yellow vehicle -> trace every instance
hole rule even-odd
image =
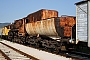
[[[8,37],[8,33],[10,30],[10,26],[8,25],[9,26],[4,26],[2,29],[2,34],[1,32],[2,38],[7,39]]]

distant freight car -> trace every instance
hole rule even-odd
[[[1,31],[2,38],[7,39],[8,39],[8,33],[10,30],[10,25],[6,26],[5,25],[2,29],[2,33]]]

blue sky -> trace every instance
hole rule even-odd
[[[29,14],[38,10],[43,9],[57,10],[59,12],[59,16],[64,15],[70,15],[75,16],[76,14],[76,8],[75,3],[80,1],[82,0],[0,0],[0,23],[8,22],[12,22],[17,19],[19,19],[25,17]]]

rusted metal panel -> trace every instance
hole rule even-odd
[[[27,17],[30,23],[31,22],[40,21],[40,20],[53,17],[58,17],[58,12],[54,10],[50,10],[42,9],[38,11],[28,15]]]
[[[54,22],[58,19],[52,18],[44,20],[43,20],[30,23],[27,23],[25,29],[26,27],[26,30],[29,35],[36,35],[40,34],[40,35],[53,36],[58,36],[58,34],[56,30],[56,26],[57,24]],[[60,27],[60,23],[58,24]],[[58,31],[62,32],[59,30],[58,30]]]
[[[66,37],[70,37],[72,32],[71,29],[72,27],[65,26],[64,29],[64,36]]]
[[[15,20],[14,24],[14,28],[18,29],[22,24],[22,20],[21,19],[19,20]]]
[[[72,33],[71,28],[72,27],[76,24],[76,17],[72,16],[61,16],[60,19],[60,26],[64,27],[64,37],[70,37]]]
[[[60,19],[60,25],[63,26],[74,26],[72,25],[76,24],[76,18],[73,16],[61,16]]]

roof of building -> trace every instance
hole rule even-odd
[[[90,0],[85,0],[87,1],[81,1],[74,4],[79,5],[87,2],[90,1]]]

